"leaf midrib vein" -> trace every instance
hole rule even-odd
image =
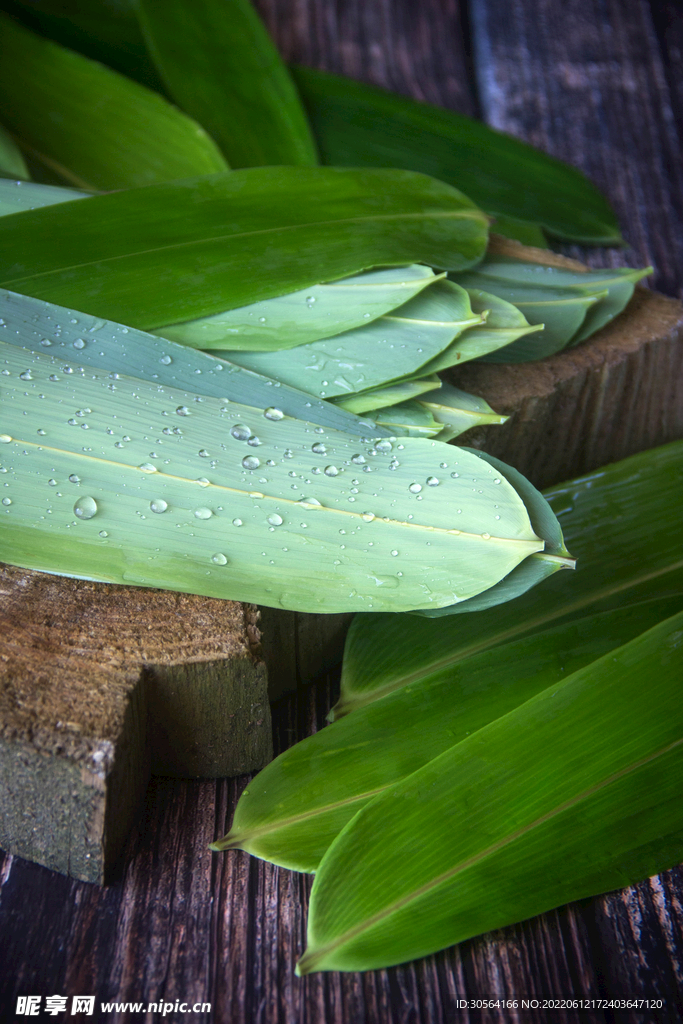
[[[331,942],[313,950],[311,960],[319,959],[332,950],[338,949],[357,936],[367,931],[385,919],[457,875],[478,864],[507,846],[566,811],[571,809],[592,796],[635,771],[665,755],[683,744],[683,737],[646,756],[626,766],[574,797],[570,798],[521,828],[506,836],[439,875],[410,893],[398,899],[393,903]]]
[[[140,257],[162,252],[168,252],[225,241],[255,237],[261,235],[274,234],[332,225],[343,225],[379,221],[393,221],[417,219],[482,219],[473,211],[452,211],[448,212],[388,214],[318,221],[245,231],[194,239],[132,252],[90,260],[83,263],[60,267],[29,275],[6,279],[4,285],[15,284],[101,265],[110,264],[117,261]]]

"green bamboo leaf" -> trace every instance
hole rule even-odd
[[[22,22],[26,27],[69,48],[101,62],[150,88],[161,89],[161,84],[150,61],[134,9],[132,0],[38,0],[3,0],[2,8]]]
[[[607,289],[598,290],[539,287],[522,282],[507,283],[476,271],[458,276],[458,282],[468,289],[485,290],[512,305],[533,325],[542,325],[543,329],[531,337],[523,336],[503,349],[491,351],[482,358],[489,362],[522,362],[544,358],[564,349],[581,328],[588,311],[608,295]]]
[[[623,268],[580,272],[498,256],[489,255],[477,268],[477,283],[483,288],[515,304],[534,324],[543,319],[547,327],[542,336],[522,341],[512,348],[487,355],[486,362],[514,362],[537,358],[552,353],[552,336],[556,337],[558,345],[564,337],[566,344],[574,345],[588,338],[622,311],[632,296],[636,283],[652,272],[652,268],[639,269]],[[571,335],[571,319],[566,318],[566,304],[544,308],[538,304],[546,290],[549,297],[560,291],[584,296],[591,293],[599,296],[598,301],[588,306],[583,320]],[[533,303],[527,307],[522,303],[531,297]]]
[[[514,305],[492,294],[477,289],[466,288],[473,312],[481,314],[485,319],[484,323],[467,329],[449,346],[422,368],[422,372],[436,373],[473,359],[483,359],[492,354],[507,352],[512,343],[542,330],[544,325],[538,324],[531,325],[520,310]],[[529,344],[533,345],[536,339],[531,339]]]
[[[483,398],[472,395],[444,382],[441,387],[421,396],[417,403],[421,406],[441,425],[440,440],[449,441],[474,426],[503,423],[509,418],[495,412]]]
[[[549,248],[546,237],[541,226],[528,221],[503,215],[497,215],[492,225],[492,230],[498,234],[518,241],[525,245],[540,248]]]
[[[387,407],[406,402],[426,392],[430,392],[441,385],[439,378],[433,375],[427,378],[400,382],[383,387],[335,399],[333,404],[356,414],[369,414],[370,410],[378,411]]]
[[[250,0],[137,0],[137,11],[151,55],[170,93],[183,109],[205,126],[235,167],[280,164],[308,165],[318,163],[315,146],[306,117],[291,77]]]
[[[583,618],[499,647],[442,670],[361,709],[286,750],[253,779],[238,801],[230,832],[210,847],[216,851],[240,848],[260,858],[294,870],[315,871],[329,846],[352,817],[376,796],[483,727],[510,712],[552,684],[557,683],[680,610],[683,597],[660,599]]]
[[[465,328],[481,321],[481,315],[472,313],[466,291],[447,280],[439,280],[400,307],[355,330],[324,340],[303,345],[286,351],[265,353],[228,351],[224,355],[231,361],[291,385],[295,385],[317,397],[331,398],[380,387],[389,382],[415,373],[448,345]]]
[[[509,573],[519,561],[544,547],[532,529],[523,501],[512,487],[495,485],[493,471],[482,473],[479,459],[459,452],[460,479],[453,480],[440,469],[452,453],[446,446],[415,438],[371,441],[290,418],[276,405],[263,410],[116,373],[79,368],[78,353],[87,350],[89,340],[70,362],[0,341],[2,396],[0,434],[5,482],[0,560],[26,567],[97,580],[158,587],[308,611],[397,610],[467,599]],[[105,352],[107,335],[101,334],[91,348]],[[451,508],[462,506],[456,529]]]
[[[157,328],[154,333],[183,344],[206,350],[228,349],[246,351],[271,351],[287,349],[335,335],[362,326],[402,304],[439,278],[425,265],[414,264],[409,267],[383,268],[333,282],[312,285],[306,289],[189,322]]]
[[[414,401],[409,401],[378,409],[369,414],[370,418],[395,434],[417,437],[436,437],[441,434],[442,426],[425,407]]]
[[[562,904],[632,883],[677,863],[683,854],[683,708],[679,696],[683,664],[683,612],[545,690],[456,745],[373,800],[353,818],[330,847],[319,866],[311,893],[307,949],[298,966],[300,975],[320,970],[361,970],[385,967],[428,954],[471,937],[533,916]]]
[[[0,15],[0,95],[6,124],[29,153],[33,152],[70,182],[84,189],[117,189],[226,170],[227,165],[213,142],[200,126],[155,93],[96,62],[33,34],[7,17]]]
[[[594,244],[620,244],[621,237],[613,211],[597,189],[577,170],[479,122],[447,110],[420,103],[376,88],[320,71],[298,67],[292,70],[311,122],[323,163],[336,165],[398,167],[422,171],[459,187],[490,214],[512,217],[539,225],[556,237]]]
[[[25,180],[31,177],[23,157],[15,142],[2,126],[0,126],[0,175],[4,177],[16,179],[16,178]]]
[[[486,217],[456,190],[426,177],[402,171],[279,167],[247,169],[92,197],[86,203],[65,203],[0,219],[0,286],[145,329],[205,316],[360,272],[374,266],[422,263],[442,269],[463,269],[483,256],[487,236]]]
[[[544,492],[562,528],[566,544],[578,560],[576,573],[554,575],[535,591],[529,591],[511,603],[472,614],[463,630],[462,620],[445,618],[436,621],[416,616],[356,616],[351,625],[345,650],[340,704],[349,710],[422,678],[443,666],[454,665],[478,652],[564,621],[658,596],[683,593],[683,523],[679,514],[683,499],[683,442],[676,442],[623,460]],[[666,528],[643,532],[642,522],[666,524]]]
[[[0,180],[0,217],[19,212],[66,202],[76,199],[89,197],[89,193],[77,190],[17,180]]]
[[[360,419],[347,411],[253,372],[218,361],[210,356],[122,325],[11,292],[0,291],[0,317],[4,320],[3,340],[7,343],[40,352],[48,351],[66,362],[77,359],[80,366],[103,370],[114,375],[123,367],[130,376],[189,391],[196,396],[222,398],[263,409],[275,405],[288,416],[303,420],[313,420],[320,426],[333,428],[359,438],[369,436],[388,436],[390,432],[366,418]]]

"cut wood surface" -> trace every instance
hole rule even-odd
[[[119,877],[107,888],[88,886],[15,857],[0,861],[0,1008],[14,1012],[16,993],[94,993],[99,1000],[211,1000],[214,1021],[241,1024],[428,1024],[551,1021],[555,1024],[648,1024],[681,1020],[680,993],[683,986],[683,873],[679,868],[619,893],[573,905],[461,945],[415,964],[367,974],[293,976],[294,960],[303,949],[309,880],[234,852],[219,856],[208,854],[207,843],[226,831],[236,799],[248,780],[194,781],[153,778],[144,814],[127,843]],[[679,67],[683,28],[683,13],[673,0],[651,5],[644,0],[482,0],[467,6],[455,0],[344,0],[258,0],[259,8],[286,58],[379,84],[399,92],[473,114],[582,168],[615,204],[630,249],[608,251],[567,250],[591,266],[656,265],[650,284],[669,296],[680,296],[683,283],[683,153],[675,125],[683,112]],[[283,698],[273,706],[277,750],[321,727],[337,686],[334,677]],[[301,646],[308,624],[285,628],[293,674],[306,679]],[[575,435],[558,439],[578,457],[601,457],[586,420],[588,456],[582,455],[581,420],[575,413]],[[570,1000],[662,1000],[661,1004],[579,1009]],[[521,999],[564,998],[571,1002],[551,1010],[522,1010]],[[458,1001],[466,999],[517,1000],[517,1005],[468,1010]],[[640,420],[650,437],[659,436],[649,420],[674,416],[674,410],[662,408]],[[636,407],[639,383],[622,371]],[[100,1018],[108,1022],[133,1019],[113,1012]],[[540,475],[562,470],[549,464],[533,470]]]
[[[265,665],[258,657],[257,610],[252,606],[146,589],[104,585],[0,566],[0,845],[7,850],[90,882],[108,877],[138,811],[152,770],[158,773],[191,777],[237,775],[263,766],[273,753]]]

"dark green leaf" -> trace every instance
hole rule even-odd
[[[452,665],[480,651],[562,621],[654,597],[683,593],[683,520],[679,514],[683,503],[683,442],[677,442],[629,458],[544,492],[563,529],[565,542],[577,560],[576,573],[560,573],[511,603],[470,615],[465,627],[461,618],[431,620],[415,616],[357,616],[352,623],[345,651],[340,709],[350,710],[446,666]]]
[[[658,599],[576,620],[498,647],[441,670],[357,711],[286,750],[252,780],[238,802],[230,833],[211,847],[216,850],[241,848],[258,857],[298,871],[315,871],[331,842],[362,806],[386,789],[491,722],[512,711],[538,693],[637,636],[681,609],[683,595],[676,598]]]
[[[403,171],[281,167],[249,169],[92,197],[86,202],[65,203],[0,219],[0,285],[132,326],[148,328],[208,315],[353,274],[374,266],[420,262],[443,269],[463,269],[482,258],[487,236],[486,217],[459,192],[428,177]]]
[[[246,0],[138,0],[139,17],[151,54],[170,93],[182,108],[206,127],[234,167],[282,164],[308,165],[318,163],[315,147],[305,114],[290,75],[252,4]]]
[[[0,14],[0,95],[5,123],[29,153],[33,152],[70,182],[84,189],[117,189],[226,170],[227,166],[216,146],[200,126],[155,93],[96,62],[38,36]]]
[[[0,177],[5,177],[15,179],[27,179],[31,177],[23,157],[15,142],[2,126],[0,126]]]
[[[683,705],[679,696],[683,662],[683,613],[679,613],[485,726],[371,801],[352,819],[329,848],[317,870],[310,901],[307,949],[297,968],[300,974],[321,970],[360,970],[380,968],[429,954],[470,937],[534,916],[564,903],[627,885],[678,863],[683,853]]]
[[[294,75],[310,118],[323,162],[334,165],[397,167],[422,171],[458,187],[489,213],[534,222],[557,237],[595,244],[617,244],[622,240],[614,214],[605,199],[580,172],[523,143],[462,115],[413,101],[358,82],[306,68],[294,68]]]

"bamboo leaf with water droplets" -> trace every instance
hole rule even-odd
[[[279,407],[260,409],[129,376],[79,367],[78,354],[89,349],[86,341],[69,362],[14,344],[0,343],[2,466],[7,470],[0,558],[15,565],[98,580],[159,587],[311,611],[346,611],[360,608],[394,610],[466,599],[506,575],[518,562],[544,547],[533,531],[523,502],[512,487],[499,488],[481,472],[477,457],[459,454],[462,480],[438,482],[435,473],[450,450],[433,442],[405,437],[394,452],[391,440],[370,441],[285,416]],[[97,361],[108,346],[103,324],[91,349]],[[493,496],[505,512],[500,522],[493,521]],[[455,528],[451,508],[459,500],[463,511]],[[483,484],[472,494],[471,471]]]
[[[349,630],[343,664],[340,706],[351,710],[449,665],[454,665],[479,652],[564,621],[655,597],[683,593],[683,522],[679,514],[683,499],[683,442],[676,442],[629,458],[547,490],[544,495],[560,523],[565,541],[580,566],[575,574],[560,573],[510,603],[470,615],[465,631],[461,620],[446,617],[435,621],[422,616],[356,615]],[[666,528],[643,533],[642,522],[667,523]]]
[[[478,934],[522,920],[568,902],[627,885],[676,864],[683,854],[683,710],[679,694],[683,665],[683,613],[678,613],[483,727],[372,800],[344,828],[320,862],[311,894],[307,949],[297,967],[300,975],[320,970],[360,970],[380,968],[423,956]]]
[[[373,798],[486,725],[507,714],[541,691],[627,642],[681,609],[683,595],[673,598],[657,599],[579,619],[501,646],[440,670],[353,713],[286,750],[252,780],[238,801],[230,832],[210,847],[217,851],[238,848],[287,868],[306,872],[315,871],[327,849],[350,819]]]
[[[228,166],[212,140],[200,126],[156,93],[100,64],[32,33],[5,16],[0,14],[0,95],[6,124],[29,153],[33,152],[72,184],[84,189],[117,189],[226,170]]]
[[[360,272],[374,266],[399,266],[418,262],[442,269],[465,269],[483,256],[487,237],[487,219],[460,192],[425,176],[401,171],[322,168],[265,167],[229,172],[91,197],[87,203],[64,203],[0,219],[0,286],[144,329],[209,315]]]
[[[269,375],[285,383],[297,386],[318,397],[333,398],[380,387],[392,381],[414,375],[468,326],[482,322],[482,316],[472,312],[466,291],[447,280],[439,280],[400,307],[355,330],[282,352],[258,353],[226,352],[226,357],[237,364]]]

